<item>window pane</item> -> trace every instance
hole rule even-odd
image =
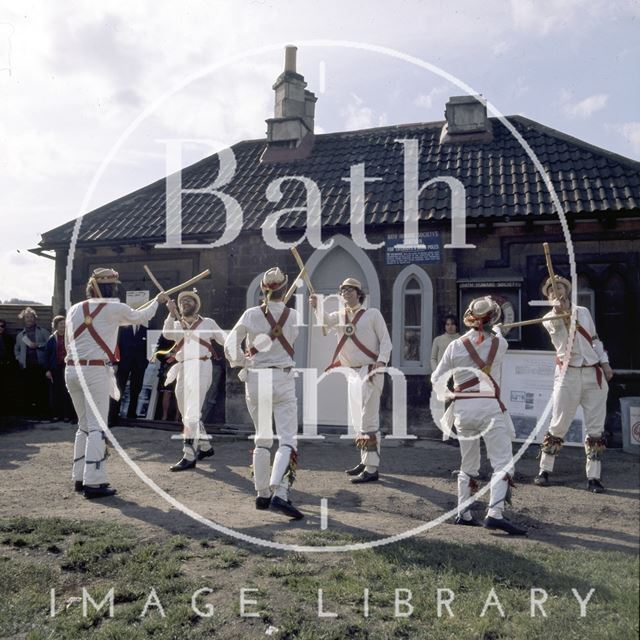
[[[420,329],[408,329],[407,327],[404,331],[403,356],[403,362],[420,362]]]
[[[408,281],[405,286],[405,291],[420,291],[420,285],[418,281],[415,277],[411,277]]]
[[[420,305],[422,296],[418,294],[405,294],[404,325],[415,326],[421,326],[421,312]]]

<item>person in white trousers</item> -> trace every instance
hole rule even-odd
[[[78,417],[78,428],[75,439],[72,478],[75,483],[75,489],[89,499],[113,496],[117,491],[109,485],[106,470],[106,438],[104,430],[108,418],[109,398],[119,399],[119,393],[113,369],[119,358],[117,343],[119,325],[146,324],[155,315],[159,302],[166,302],[169,298],[163,293],[159,294],[150,306],[142,310],[135,310],[118,300],[119,273],[109,268],[98,268],[93,271],[86,288],[87,300],[73,305],[67,314],[65,326],[66,360],[65,381]]]
[[[488,529],[504,531],[511,535],[527,535],[525,531],[503,517],[505,503],[509,498],[514,470],[512,455],[513,424],[500,398],[499,386],[502,359],[509,346],[503,336],[490,333],[492,326],[500,320],[501,312],[498,304],[488,296],[472,300],[462,319],[469,331],[449,344],[432,377],[434,388],[440,400],[450,399],[446,383],[453,375],[454,386],[453,399],[441,421],[443,430],[449,434],[455,424],[460,444],[461,466],[458,476],[458,514],[455,520],[455,525],[480,526],[470,512],[470,501],[477,487],[476,477],[480,468],[480,440],[482,436],[493,471],[488,511],[483,524]]]
[[[171,299],[167,304],[169,314],[164,323],[162,333],[164,338],[176,341],[172,349],[177,362],[169,370],[166,380],[167,386],[176,381],[175,391],[176,399],[183,423],[183,455],[180,461],[170,467],[170,471],[177,472],[195,468],[198,461],[214,455],[214,450],[210,443],[201,418],[202,407],[212,380],[212,368],[210,360],[216,354],[210,341],[214,340],[221,345],[225,344],[226,334],[212,318],[199,316],[201,301],[196,291],[183,291],[178,295],[177,304]]]
[[[341,283],[339,290],[345,308],[330,314],[324,313],[321,321],[338,335],[338,343],[327,371],[336,367],[346,367],[352,370],[347,378],[348,382],[349,409],[351,424],[356,432],[355,443],[360,450],[360,462],[354,467],[345,471],[354,484],[378,481],[381,456],[381,434],[379,428],[379,408],[385,378],[376,370],[386,366],[390,357],[392,345],[384,318],[378,309],[362,307],[365,297],[361,282],[350,276]],[[317,309],[317,296],[310,295],[310,305]]]
[[[304,515],[292,504],[289,494],[297,472],[297,400],[295,391],[294,344],[298,334],[298,314],[283,302],[288,279],[277,266],[264,273],[261,283],[264,300],[263,304],[246,310],[229,333],[225,345],[225,352],[232,367],[242,367],[239,377],[245,384],[245,396],[247,407],[255,428],[253,459],[253,474],[256,493],[256,510],[270,509],[295,520],[303,519]],[[273,443],[273,421],[280,442],[271,466],[271,450]]]
[[[552,417],[540,451],[540,471],[534,482],[537,486],[550,486],[549,476],[554,469],[555,460],[564,442],[564,438],[576,414],[578,406],[582,407],[584,416],[587,490],[597,494],[605,491],[601,481],[601,461],[605,448],[604,429],[608,384],[613,375],[607,353],[597,334],[595,323],[586,307],[576,306],[576,327],[573,343],[569,345],[569,320],[554,320],[554,316],[571,311],[571,284],[566,278],[555,275],[555,285],[549,277],[542,286],[542,292],[554,305],[554,309],[544,316],[547,320],[542,324],[549,334],[556,351],[556,365],[554,381]],[[563,377],[561,371],[565,357],[569,360]]]

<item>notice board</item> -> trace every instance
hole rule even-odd
[[[552,394],[555,366],[555,351],[521,351],[515,350],[506,352],[502,363],[501,384],[501,398],[511,416],[516,432],[516,441],[523,442],[535,428]],[[565,446],[584,446],[584,423],[582,410],[580,406],[565,437]],[[534,441],[541,443],[548,428],[550,415],[549,419],[543,424]]]

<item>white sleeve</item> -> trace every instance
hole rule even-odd
[[[169,340],[172,340],[176,342],[183,338],[184,334],[179,325],[170,314],[169,314],[165,320],[163,326],[162,333],[163,337]]]
[[[215,321],[216,320],[211,319],[213,327],[213,334],[211,338],[220,345],[224,347],[228,334],[228,332],[222,329]]]
[[[609,363],[608,353],[606,351],[603,344],[597,335],[595,324],[588,309],[584,308],[584,314],[587,320],[587,326],[585,327],[589,333],[592,339],[592,345],[595,352],[598,357],[600,364]]]
[[[119,323],[121,326],[126,325],[142,325],[147,326],[149,321],[156,313],[158,306],[157,300],[154,300],[149,306],[141,310],[134,309],[123,303],[118,303],[119,317]]]
[[[444,401],[447,388],[447,384],[446,383],[450,375],[446,375],[454,368],[453,355],[454,343],[452,340],[447,347],[441,359],[436,368],[431,375],[431,379],[432,387],[440,401]]]
[[[392,349],[392,344],[386,324],[380,310],[377,310],[374,326],[379,342],[379,350],[378,361],[388,364]]]
[[[246,338],[248,330],[244,323],[246,311],[227,335],[224,345],[225,354],[230,363],[231,367],[238,367],[244,365],[245,357],[242,347],[242,341]]]

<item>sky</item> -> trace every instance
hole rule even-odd
[[[315,127],[317,133],[442,120],[447,98],[466,93],[446,77],[451,75],[481,94],[504,115],[519,114],[629,158],[640,160],[640,81],[640,2],[623,0],[491,0],[353,1],[185,0],[22,2],[0,2],[0,300],[27,299],[50,304],[53,288],[53,261],[28,253],[39,244],[41,234],[166,175],[166,140],[185,139],[184,166],[238,141],[265,137],[265,119],[273,116],[273,83],[283,68],[284,44],[298,45],[298,68],[317,97]],[[442,75],[406,61],[411,56],[443,71]]]

